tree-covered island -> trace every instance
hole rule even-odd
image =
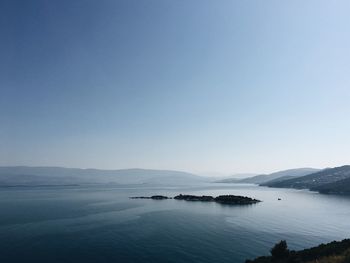
[[[202,196],[190,195],[186,195],[180,194],[176,196],[173,199],[178,200],[191,201],[210,202],[214,202],[223,204],[236,205],[244,205],[253,204],[261,202],[261,201],[256,199],[244,196],[228,195],[221,195],[216,197],[203,195]],[[132,197],[129,198],[133,199],[151,199],[158,200],[171,199],[173,198],[165,196],[159,195],[148,196]]]

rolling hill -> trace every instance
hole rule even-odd
[[[283,181],[279,182],[272,182],[266,185],[270,187],[288,188],[305,189],[309,189],[321,192],[335,193],[339,193],[348,192],[350,188],[350,165],[340,166],[342,167],[329,168],[325,169],[318,172],[314,173],[304,176]]]
[[[290,178],[303,176],[314,172],[319,171],[319,169],[311,168],[298,168],[296,169],[292,169],[280,171],[274,173],[268,174],[264,174],[246,178],[238,180],[236,179],[227,179],[219,181],[217,182],[226,183],[244,183],[259,184],[263,184],[270,181],[279,179],[280,181],[286,178],[290,179]]]
[[[350,178],[346,178],[346,179],[341,180],[331,183],[330,183],[315,187],[313,187],[309,190],[316,191],[317,191],[321,193],[330,194],[344,194],[349,195],[350,193]]]
[[[105,170],[93,169],[66,168],[60,167],[37,167],[18,166],[14,167],[0,167],[0,186],[27,185],[56,185],[79,184],[104,184],[108,183],[123,184],[155,184],[178,185],[182,185],[199,183],[207,181],[208,179],[190,173],[178,171],[162,170],[138,169]]]
[[[296,176],[287,175],[282,177],[281,177],[265,182],[258,185],[263,186],[269,186],[271,184],[284,181],[287,180],[296,178]]]

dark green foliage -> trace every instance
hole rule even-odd
[[[193,201],[212,202],[212,201],[223,204],[237,205],[241,205],[252,204],[260,202],[261,201],[252,198],[243,196],[227,195],[223,195],[213,198],[215,197],[209,196],[202,196],[188,195],[184,195],[180,194],[180,195],[174,197],[174,199],[178,200]]]
[[[261,201],[252,198],[243,196],[227,195],[221,195],[217,197],[214,200],[217,202],[225,204],[251,204],[260,202]]]
[[[346,263],[350,262],[350,239],[346,239],[338,242],[336,241],[326,244],[322,244],[316,247],[311,248],[298,251],[288,251],[287,245],[285,241],[282,241],[274,246],[271,250],[271,256],[267,256],[259,257],[253,260],[246,260],[246,263],[272,263],[276,262],[281,263],[301,263],[312,262],[324,258],[334,256],[341,256],[344,258],[342,262]],[[331,263],[334,261],[329,261]]]
[[[181,194],[174,197],[175,200],[195,201],[208,202],[215,202],[223,204],[236,205],[245,205],[257,203],[262,201],[247,197],[243,196],[227,195],[223,195],[213,198],[215,197],[209,196],[205,196],[185,195]],[[129,197],[132,199],[152,199],[156,200],[173,199],[170,197],[159,195],[155,195],[153,196],[143,196]]]
[[[308,249],[303,250],[299,252],[298,251],[298,255],[302,260],[307,261],[316,259],[322,257],[334,255],[338,255],[343,253],[348,249],[350,248],[350,239],[346,239],[344,240],[339,242],[335,241],[332,242],[327,244],[322,244],[316,247]]]
[[[350,178],[345,178],[347,179],[340,180],[333,183],[325,184],[317,187],[311,188],[311,190],[321,192],[319,193],[332,194],[344,194],[349,195],[350,193]]]
[[[289,256],[289,252],[286,241],[284,240],[278,243],[270,250],[272,257],[273,260],[278,260],[287,258]]]
[[[130,197],[130,199],[151,199],[158,200],[171,199],[170,197],[159,195],[154,195],[152,196],[144,196]]]
[[[214,198],[211,196],[203,196],[187,195],[183,195],[181,194],[174,197],[174,199],[178,200],[195,201],[200,201],[207,202],[214,201]]]

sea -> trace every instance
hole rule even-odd
[[[280,189],[244,184],[230,184],[209,183],[200,185],[182,186],[132,185],[107,185],[16,187],[0,188],[0,263],[69,263],[170,262],[176,263],[187,262],[222,262],[239,263],[263,255],[268,255],[272,246],[281,240],[286,240],[289,248],[299,250],[335,240],[350,238],[350,197],[331,195],[325,195],[305,190]],[[179,194],[208,195],[216,196],[227,194],[250,196],[263,202],[245,206],[200,202],[192,202],[172,199],[166,200],[129,199],[133,196],[165,195],[173,197]]]

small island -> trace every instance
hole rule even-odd
[[[148,196],[150,197],[145,196],[135,197],[130,197],[130,199],[149,199],[158,200],[171,199],[171,198],[166,196],[160,195],[154,195],[152,196]]]
[[[177,200],[194,201],[209,202],[214,201],[214,198],[211,196],[203,196],[205,195],[201,196],[189,195],[183,195],[181,194],[176,196],[173,198]]]
[[[216,202],[221,204],[236,205],[246,205],[253,204],[261,202],[260,200],[254,199],[249,197],[232,195],[221,195],[216,197],[203,195],[202,196],[190,195],[185,195],[181,194],[176,196],[173,199],[178,200],[190,201],[209,202]],[[155,196],[151,196],[129,197],[132,199],[147,199],[160,200],[171,199],[173,198],[165,196],[159,195],[153,195]]]
[[[226,195],[221,195],[215,198],[214,197],[214,201],[219,203],[226,204],[235,204],[240,205],[253,204],[261,202],[261,201],[256,199],[244,196]]]
[[[179,195],[174,197],[174,199],[179,200],[192,201],[211,202],[215,202],[223,204],[238,205],[254,204],[262,201],[255,199],[249,197],[232,195],[221,195],[216,197],[208,196],[183,195],[181,194]]]

